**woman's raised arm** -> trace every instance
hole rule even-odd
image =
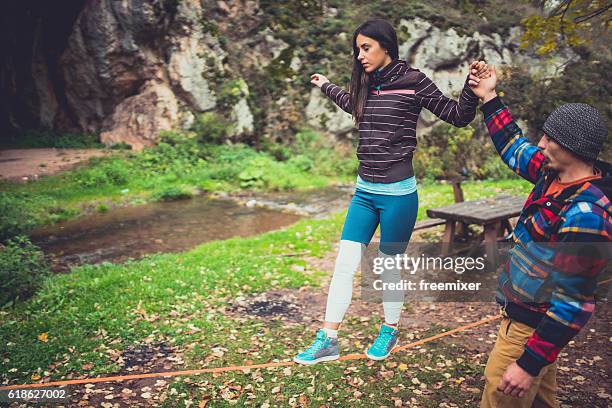
[[[415,93],[418,103],[423,107],[427,109],[446,122],[458,127],[466,127],[475,117],[479,98],[474,93],[466,81],[458,101],[446,97],[431,80],[422,72],[416,87]]]
[[[347,113],[352,113],[350,106],[350,93],[344,90],[340,87],[332,83],[324,76],[320,74],[316,74],[311,75],[311,83],[312,83],[320,87],[322,92],[328,97],[337,105]]]

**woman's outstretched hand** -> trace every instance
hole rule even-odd
[[[471,72],[469,76],[468,83],[475,95],[479,97],[485,103],[497,96],[495,89],[496,89],[497,78],[495,66],[491,65],[489,68],[490,76],[482,79]]]
[[[317,86],[320,87],[325,83],[330,81],[324,76],[324,75],[316,73],[315,73],[311,75],[311,83],[312,83]]]
[[[470,74],[472,74],[477,77],[482,79],[490,77],[490,73],[488,65],[483,61],[473,61],[470,65]]]

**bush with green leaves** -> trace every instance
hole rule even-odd
[[[197,141],[201,143],[219,143],[224,141],[228,136],[231,128],[231,124],[228,119],[215,112],[204,112],[195,116],[195,119],[191,129],[197,136]]]
[[[93,166],[78,171],[72,174],[72,179],[79,187],[87,189],[98,188],[106,186],[122,186],[128,183],[130,176],[130,162],[122,159],[112,158],[104,158],[100,159],[92,159]]]
[[[48,266],[45,260],[43,252],[36,246],[24,235],[18,235],[6,241],[5,245],[0,245],[0,307],[6,307],[11,305],[21,299],[25,299],[33,295],[41,285],[43,281],[50,273]]]
[[[37,217],[33,216],[35,212],[38,201],[32,194],[24,192],[12,193],[0,192],[0,242],[4,241],[9,238],[19,234],[28,233],[37,223]]]
[[[302,129],[296,133],[293,143],[289,147],[289,151],[291,156],[287,162],[300,171],[307,171],[317,175],[328,176],[349,176],[357,173],[358,162],[353,150],[349,153],[343,153],[336,149],[323,135],[311,129]]]
[[[160,135],[160,141],[156,146],[146,149],[139,153],[131,156],[136,159],[136,165],[142,172],[143,177],[150,178],[156,177],[160,175],[173,173],[179,175],[191,174],[199,167],[204,164],[209,154],[207,149],[198,143],[194,135],[171,131],[163,131]]]
[[[132,145],[122,141],[123,142],[115,143],[114,143],[108,147],[112,150],[130,150],[132,149]]]
[[[231,146],[225,145],[207,145],[206,147],[208,154],[211,158],[210,166],[204,167],[198,175],[202,178],[232,183],[236,183],[239,178],[239,174],[248,167],[248,163],[261,154],[251,148],[239,143]]]
[[[488,156],[481,166],[477,169],[476,178],[481,179],[510,179],[518,177],[506,164],[499,156],[495,151],[495,154]]]
[[[171,201],[185,199],[193,197],[193,193],[183,188],[176,186],[171,186],[155,192],[152,197],[156,201]]]
[[[314,166],[314,161],[309,157],[303,154],[299,154],[290,158],[286,163],[296,168],[296,169],[300,171],[310,171]]]
[[[443,178],[444,173],[443,164],[440,153],[441,147],[430,145],[418,146],[413,158],[413,167],[415,175],[420,180],[426,180],[431,182]]]
[[[265,187],[269,184],[269,180],[272,175],[269,170],[271,165],[272,160],[269,158],[262,155],[251,160],[243,171],[239,173],[238,177],[240,180],[240,186],[243,188],[253,188],[257,189]]]
[[[450,180],[459,178],[480,179],[500,176],[504,178],[511,178],[513,173],[502,169],[505,165],[497,153],[488,136],[482,128],[478,134],[472,125],[461,128],[458,128],[446,123],[442,123],[433,127],[429,135],[418,135],[418,147],[416,151],[413,164],[417,177],[429,180],[442,179]]]

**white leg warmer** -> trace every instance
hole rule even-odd
[[[397,324],[399,321],[404,302],[404,291],[399,289],[395,289],[391,290],[383,291],[382,296],[385,321],[388,324]],[[384,287],[388,287],[386,284],[390,283],[397,284],[390,287],[398,287],[401,280],[401,271],[394,262],[394,267],[390,268],[385,268],[381,276]],[[379,257],[386,257],[395,258],[395,255],[383,254],[379,249],[378,254]]]
[[[325,322],[341,323],[351,302],[354,276],[360,265],[364,244],[358,242],[346,240],[341,240],[333,274],[329,289],[326,308]]]

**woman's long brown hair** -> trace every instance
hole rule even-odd
[[[351,79],[349,86],[350,100],[353,120],[358,124],[363,119],[363,113],[368,94],[370,81],[369,75],[364,70],[362,64],[358,61],[359,49],[356,44],[356,39],[359,34],[369,37],[379,42],[380,46],[389,52],[390,57],[394,60],[398,58],[399,53],[398,48],[397,36],[395,31],[390,23],[383,19],[377,18],[368,20],[362,24],[355,30],[352,41],[353,51],[353,65]]]

